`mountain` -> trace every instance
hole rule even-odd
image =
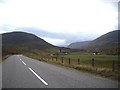
[[[68,48],[75,49],[79,49],[85,45],[91,42],[89,41],[83,41],[85,42],[81,42],[71,43],[68,47]]]
[[[9,33],[3,33],[2,36],[2,42],[3,54],[4,54],[19,53],[27,51],[29,52],[34,50],[45,51],[47,49],[57,49],[58,47],[52,45],[42,39],[38,37],[33,34],[22,32],[11,32]]]
[[[108,49],[112,48],[117,47],[120,42],[120,37],[117,36],[120,35],[120,30],[115,30],[117,31],[113,31],[103,35],[99,37],[92,41],[91,40],[91,44],[90,42],[89,44],[84,46],[83,48],[92,49],[90,50],[95,49],[97,50],[98,48],[98,50],[103,49]]]
[[[87,42],[75,43],[70,45],[69,47],[68,45],[68,47],[72,48],[70,47],[75,48],[77,47],[73,47],[75,46],[79,47],[76,49],[84,49],[90,51],[103,51],[108,50],[106,51],[110,50],[114,51],[112,50],[117,50],[118,48],[119,46],[120,48],[120,37],[117,36],[120,35],[120,30],[116,30],[111,32],[110,32],[99,37],[92,41],[85,43]],[[71,45],[72,45],[73,45],[72,47]]]
[[[5,45],[6,46],[10,46],[15,47],[13,46],[17,47],[15,46],[28,48],[32,48],[36,49],[34,48],[41,49],[49,48],[56,47],[48,43],[42,39],[32,34],[23,32],[12,32],[10,33],[6,33],[2,34],[3,47]]]

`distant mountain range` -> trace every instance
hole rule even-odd
[[[114,47],[114,49],[119,47],[120,43],[120,37],[117,35],[120,35],[120,30],[117,30],[110,32],[99,37],[92,41],[79,42],[73,43],[68,46],[68,48],[75,49],[83,49],[91,51],[100,51],[104,50],[113,49]]]
[[[70,44],[67,48],[59,47],[53,45],[47,42],[39,37],[35,36],[34,34],[22,32],[14,32],[6,33],[2,34],[2,54],[5,55],[14,54],[18,54],[22,53],[21,54],[25,53],[26,55],[26,53],[30,54],[33,53],[31,54],[36,54],[36,56],[37,56],[43,53],[43,54],[45,53],[49,54],[52,53],[56,53],[61,49],[65,50],[69,50],[71,49],[67,49],[70,48],[74,50],[75,49],[90,51],[90,52],[97,51],[105,51],[115,53],[118,51],[120,51],[120,37],[117,35],[120,35],[120,30],[115,30],[117,31],[113,31],[99,37],[92,41],[79,42]]]
[[[79,49],[85,45],[91,42],[89,41],[83,41],[85,42],[81,42],[71,43],[68,47],[68,48],[75,49]]]

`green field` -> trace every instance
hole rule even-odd
[[[78,70],[80,70],[90,72],[90,73],[99,75],[105,77],[116,80],[120,81],[120,78],[117,77],[120,76],[120,71],[118,67],[119,63],[118,64],[119,60],[118,59],[120,56],[116,55],[92,55],[91,53],[87,53],[71,52],[71,53],[67,55],[61,54],[59,52],[59,54],[52,57],[49,55],[52,53],[48,53],[39,52],[35,53],[25,53],[24,55],[38,60],[42,60],[49,63],[54,64],[56,64],[69,67],[74,68]],[[94,58],[94,68],[92,65],[92,58]],[[78,57],[80,60],[80,64],[78,64]],[[113,61],[115,62],[114,65],[114,72],[113,69]],[[8,56],[4,57],[3,60],[5,57],[5,60]],[[62,61],[62,56],[63,58],[63,64]],[[70,59],[70,65],[69,62],[69,57]],[[57,61],[56,59],[57,56]]]
[[[45,60],[48,62],[53,63],[59,64],[65,66],[71,67],[79,70],[85,71],[99,75],[101,75],[101,76],[109,78],[120,81],[120,79],[118,78],[120,75],[120,71],[118,67],[119,63],[118,64],[119,60],[118,61],[119,56],[117,55],[93,55],[90,53],[80,53],[76,52],[78,53],[71,53],[67,55],[60,54],[57,56],[55,56],[54,55],[53,59],[51,58],[50,57],[48,61],[48,58],[44,59]],[[94,58],[94,66],[92,66],[92,58]],[[78,57],[80,60],[80,64],[78,64]],[[62,56],[63,58],[63,64],[62,61]],[[69,57],[70,59],[70,64],[69,61]],[[114,62],[114,67],[113,64],[113,60]],[[57,61],[56,58],[56,57],[57,57]]]
[[[64,57],[64,60],[67,61],[68,61],[69,57],[71,61],[72,62],[77,64],[78,60],[79,57],[80,61],[80,65],[81,64],[91,65],[92,63],[92,59],[94,58],[95,67],[103,67],[104,69],[104,67],[108,68],[112,68],[113,62],[114,60],[115,62],[115,66],[117,69],[118,65],[118,56],[116,55],[99,55],[85,54],[76,53],[72,53],[69,55],[60,55],[59,58],[62,57]]]

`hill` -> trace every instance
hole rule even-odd
[[[71,43],[68,47],[68,48],[75,49],[79,49],[85,45],[91,42],[89,41],[83,41],[85,42],[81,42]]]
[[[84,49],[88,51],[97,52],[103,52],[112,53],[110,52],[116,53],[120,50],[118,50],[120,47],[120,37],[117,36],[120,35],[120,30],[116,30],[111,32],[110,32],[99,37],[92,41],[88,43],[84,42],[80,43],[74,43],[74,46],[75,46],[79,47],[76,49]],[[72,47],[73,49],[73,46],[71,46]],[[78,45],[75,45],[76,44]]]
[[[37,49],[35,48],[39,49],[42,49],[56,47],[48,43],[42,39],[32,34],[23,32],[12,32],[10,33],[6,33],[2,34],[3,47],[4,45],[7,46],[18,47],[22,47],[30,49]]]
[[[11,33],[6,33],[2,34],[2,44],[3,48],[2,46],[3,51],[3,55],[12,54],[16,54],[23,53],[21,54],[26,53],[31,53],[29,52],[34,53],[38,53],[38,52],[40,53],[45,52],[49,52],[51,48],[53,50],[55,50],[59,48],[55,46],[50,44],[44,40],[38,37],[33,34],[22,32],[9,32]]]

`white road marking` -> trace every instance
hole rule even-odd
[[[28,67],[31,72],[40,80],[46,85],[48,85],[48,83],[44,81],[41,77],[37,75],[35,71],[34,71],[29,67]]]
[[[25,66],[26,64],[24,61],[23,62],[21,58],[20,61],[22,61],[22,62]]]
[[[23,64],[26,65],[26,63],[22,61]]]
[[[46,85],[48,85],[48,83],[43,80],[39,75],[36,75],[38,74],[29,67],[27,68],[40,80]],[[26,64],[24,61],[23,62],[21,58],[20,61],[22,61],[22,62],[25,66]]]

